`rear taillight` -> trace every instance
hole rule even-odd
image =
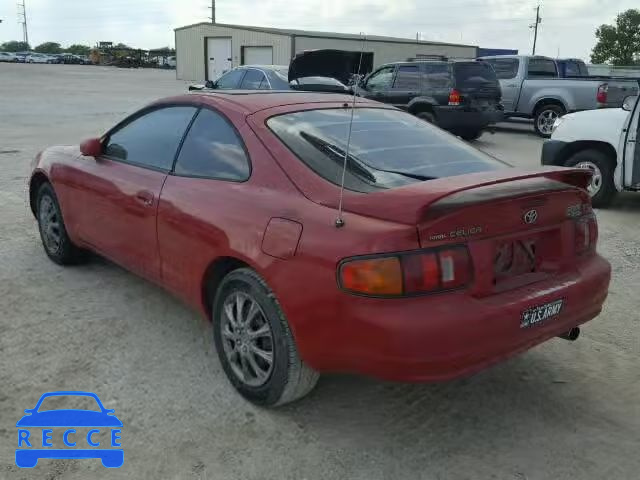
[[[339,268],[339,281],[341,288],[353,293],[372,296],[407,296],[455,289],[467,286],[473,279],[473,267],[467,248],[463,246],[458,246],[438,249],[392,255],[384,255],[362,259],[358,258],[343,261]]]
[[[448,102],[449,107],[450,106],[459,106],[461,102],[461,95],[455,88],[450,90]]]
[[[607,103],[608,84],[604,83],[599,86],[597,92],[596,99],[598,103],[602,103],[603,104]]]
[[[598,228],[596,219],[594,215],[590,215],[580,218],[575,221],[575,233],[574,238],[575,250],[578,255],[595,250],[598,237]]]

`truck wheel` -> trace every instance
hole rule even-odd
[[[552,133],[552,128],[556,119],[562,116],[566,113],[563,107],[555,104],[548,104],[538,107],[534,117],[534,129],[538,135],[544,138],[550,138]]]
[[[565,166],[570,167],[589,169],[593,175],[590,183],[587,188],[588,192],[591,197],[593,207],[600,208],[607,207],[611,203],[617,192],[613,179],[614,169],[611,160],[606,154],[598,150],[592,149],[588,149],[577,152],[573,155],[565,162]]]
[[[464,129],[459,132],[459,136],[463,139],[467,141],[471,141],[476,140],[481,137],[483,133],[484,133],[482,129],[478,130],[472,129]]]
[[[416,117],[420,118],[432,124],[437,125],[436,117],[435,116],[432,112],[428,111],[423,111],[416,113]]]
[[[299,356],[291,330],[275,296],[266,283],[254,270],[243,268],[232,271],[222,281],[215,296],[212,309],[215,347],[225,373],[238,392],[253,403],[264,406],[283,405],[303,397],[313,389],[320,375],[304,363]]]

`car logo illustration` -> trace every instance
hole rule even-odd
[[[531,224],[536,223],[536,222],[538,218],[538,214],[537,210],[533,209],[531,209],[524,214],[523,219],[526,224]]]
[[[124,454],[120,444],[122,423],[114,414],[114,410],[105,408],[96,393],[77,391],[58,391],[43,394],[33,409],[25,409],[26,414],[15,424],[18,429],[18,447],[15,453],[15,462],[18,467],[25,468],[35,467],[39,459],[74,459],[99,458],[105,468],[119,468],[123,464]],[[100,411],[78,409],[40,410],[43,401],[50,397],[86,397],[94,399]],[[53,440],[54,430],[65,430],[61,437],[66,448],[54,448]],[[96,438],[101,433],[108,433],[110,448],[105,448]],[[91,428],[85,435],[78,432],[75,428]],[[85,443],[88,448],[72,448],[77,445],[83,447]]]

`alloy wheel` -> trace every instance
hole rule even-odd
[[[537,125],[540,132],[546,135],[551,135],[555,121],[559,116],[557,112],[553,110],[545,110],[537,117]]]
[[[54,203],[50,196],[43,196],[39,207],[38,218],[42,234],[43,241],[48,251],[53,254],[57,253],[59,251],[61,243],[61,229],[60,218]]]
[[[603,176],[601,170],[596,164],[592,162],[584,161],[576,164],[577,169],[578,168],[586,169],[592,172],[592,177],[587,189],[591,197],[595,196],[599,192],[602,187],[603,180]]]
[[[267,382],[272,372],[274,365],[274,353],[273,334],[269,323],[263,310],[254,298],[248,293],[236,291],[230,293],[224,302],[221,328],[224,353],[233,372],[239,380],[248,386],[259,387]]]

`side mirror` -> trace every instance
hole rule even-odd
[[[102,144],[100,138],[92,138],[87,140],[86,140],[80,144],[80,150],[82,155],[86,156],[95,157],[100,156],[103,152]]]
[[[627,96],[624,100],[623,102],[622,109],[629,112],[633,110],[634,106],[638,100],[638,96]]]
[[[205,83],[205,87],[209,89],[213,89],[217,88],[217,87],[216,83],[210,80],[207,80]]]

